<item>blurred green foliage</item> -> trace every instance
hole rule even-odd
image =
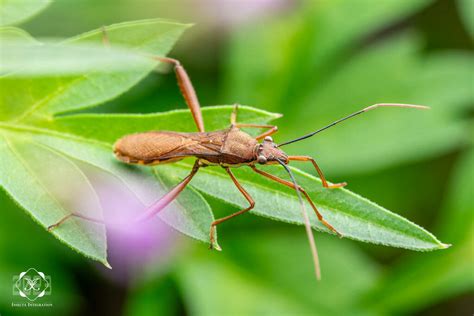
[[[51,2],[51,0],[24,1],[18,0],[2,0],[0,8],[0,26],[17,24],[31,18],[35,15],[39,13],[47,7]]]
[[[83,0],[74,2],[58,1],[22,27],[35,36],[65,37],[111,23],[143,18],[164,17],[199,23],[173,53],[187,66],[203,104],[229,104],[237,102],[284,114],[276,139],[283,140],[311,131],[363,106],[380,101],[419,103],[433,106],[430,114],[391,110],[379,110],[287,149],[291,154],[313,154],[331,180],[347,180],[351,189],[425,226],[454,247],[438,253],[412,253],[406,250],[370,246],[316,234],[324,278],[319,284],[313,281],[309,255],[302,229],[249,216],[221,227],[221,243],[227,243],[223,253],[208,253],[202,244],[179,239],[173,245],[177,253],[155,270],[146,264],[126,275],[126,282],[116,281],[123,271],[109,273],[61,245],[37,225],[2,192],[0,202],[3,217],[0,226],[0,311],[1,315],[44,314],[44,310],[11,308],[11,277],[27,267],[33,266],[51,274],[54,286],[50,314],[211,315],[307,314],[312,315],[469,314],[474,310],[472,293],[474,289],[473,182],[472,115],[474,108],[474,80],[472,72],[472,1],[303,1],[275,8],[268,14],[229,25],[211,15],[198,15],[185,1],[175,3],[120,0],[116,2]],[[155,112],[184,106],[172,75],[152,74],[128,93],[101,107],[101,112]],[[235,210],[234,206],[210,198],[212,210],[220,210],[216,216]],[[229,4],[218,16],[231,11],[238,15],[241,11]],[[213,10],[217,2],[202,2],[203,10]]]
[[[406,29],[377,38],[376,31],[371,27],[384,27],[380,23],[404,17],[429,1],[390,1],[376,2],[370,0],[365,2],[370,9],[357,14],[350,14],[363,6],[364,1],[325,1],[309,3],[310,9],[301,7],[296,30],[287,26],[288,20],[280,19],[249,26],[237,32],[229,50],[227,94],[229,99],[244,98],[249,102],[285,113],[285,120],[279,126],[287,137],[296,137],[367,105],[382,102],[398,102],[430,105],[434,110],[429,114],[384,110],[368,114],[363,118],[326,132],[311,142],[311,146],[303,142],[293,145],[294,152],[304,152],[318,158],[327,171],[336,174],[364,173],[392,165],[439,155],[464,145],[467,141],[465,121],[459,117],[474,97],[471,80],[474,61],[471,54],[461,51],[447,51],[421,54],[422,40],[415,30]],[[291,42],[296,40],[299,46]]]

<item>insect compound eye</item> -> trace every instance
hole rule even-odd
[[[257,162],[260,164],[265,164],[267,161],[266,157],[262,155],[259,155],[257,158]]]
[[[266,136],[264,139],[264,141],[269,142],[273,142],[273,138],[270,136]]]

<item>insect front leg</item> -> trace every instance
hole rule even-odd
[[[224,168],[231,178],[237,188],[242,194],[246,198],[250,205],[246,208],[234,213],[230,215],[216,220],[211,224],[210,233],[210,249],[214,248],[216,226],[232,218],[247,212],[254,208],[255,204],[254,200],[246,190],[242,186],[235,177],[231,170],[227,167],[228,168]],[[216,248],[216,250],[221,250],[220,248]]]
[[[231,125],[232,125],[238,128],[267,128],[270,129],[254,138],[257,140],[260,140],[277,132],[279,127],[272,125],[248,124],[243,124],[237,123],[237,118],[238,104],[235,104],[234,107],[233,111],[231,115]]]
[[[278,131],[278,127],[273,125],[268,125],[248,124],[236,124],[235,126],[239,128],[245,127],[250,128],[268,128],[269,130],[255,137],[256,140],[260,140],[277,132]]]
[[[306,191],[300,186],[298,186],[298,190],[303,194],[313,209],[319,221],[324,225],[331,231],[337,234],[338,236],[342,238],[344,236],[339,232],[330,224],[326,221],[313,202]],[[295,189],[295,185],[291,182],[285,180],[266,172],[258,169],[255,166],[251,166],[252,169],[259,174],[279,183],[289,187]]]
[[[293,161],[309,161],[312,163],[316,170],[322,182],[323,186],[323,187],[331,189],[336,188],[340,188],[345,186],[348,184],[345,182],[332,184],[328,184],[326,179],[322,171],[313,158],[308,156],[290,156],[289,155],[288,160]]]
[[[239,106],[240,105],[236,103],[235,105],[234,103],[234,107],[232,112],[231,115],[230,119],[231,125],[235,125],[237,122],[237,115]]]

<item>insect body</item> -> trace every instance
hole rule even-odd
[[[230,127],[224,130],[205,132],[204,125],[199,104],[195,91],[185,70],[177,60],[164,57],[152,57],[159,61],[173,64],[180,89],[196,124],[198,132],[194,133],[184,133],[169,131],[153,131],[128,135],[124,136],[115,143],[114,152],[117,158],[123,162],[131,164],[156,165],[175,162],[188,157],[195,157],[196,161],[189,175],[147,209],[136,221],[142,221],[154,216],[175,199],[184,189],[201,167],[213,165],[220,166],[224,168],[237,188],[249,203],[248,207],[232,214],[212,222],[210,229],[210,248],[214,246],[215,227],[220,224],[234,217],[245,213],[254,208],[255,203],[251,196],[239,182],[231,171],[232,167],[248,166],[257,173],[280,184],[296,189],[303,210],[304,210],[301,193],[308,202],[320,221],[331,231],[337,235],[342,236],[332,225],[325,220],[305,190],[298,185],[291,171],[287,166],[291,161],[302,161],[309,162],[313,165],[321,180],[324,187],[330,189],[344,187],[346,183],[329,184],[315,160],[307,156],[294,156],[288,155],[280,149],[282,146],[308,138],[322,131],[343,121],[376,108],[388,106],[418,108],[426,109],[427,107],[417,105],[384,103],[372,105],[334,122],[320,129],[295,139],[277,145],[270,136],[277,131],[277,127],[272,125],[240,124],[237,121],[238,106],[236,105],[230,119]],[[289,174],[292,181],[285,180],[257,168],[260,165],[281,164]],[[305,211],[303,211],[304,217],[316,269],[316,274],[319,279],[319,267],[310,224]],[[267,129],[264,133],[254,137],[242,131],[241,128],[250,128]],[[47,229],[53,229],[72,216],[89,220],[98,221],[79,214],[72,213]],[[108,43],[108,39],[103,42]]]
[[[194,133],[183,133],[168,131],[154,131],[129,135],[125,136],[117,141],[114,147],[115,156],[123,162],[150,165],[156,165],[175,162],[188,157],[193,157],[197,158],[191,173],[179,184],[159,200],[137,219],[141,221],[151,218],[178,196],[195,175],[200,167],[215,165],[223,167],[227,172],[238,189],[249,202],[249,206],[235,213],[215,221],[211,224],[210,233],[210,248],[214,246],[215,227],[219,224],[251,210],[255,206],[255,202],[234,176],[230,168],[246,165],[252,168],[256,173],[296,190],[303,210],[303,214],[315,265],[316,277],[320,279],[320,272],[318,259],[311,228],[300,193],[301,192],[309,203],[319,219],[329,230],[342,237],[340,233],[329,223],[325,220],[305,190],[299,186],[287,165],[292,161],[306,161],[312,163],[322,182],[323,186],[330,189],[344,187],[346,183],[329,184],[314,159],[307,156],[290,156],[281,150],[281,146],[308,138],[328,128],[348,119],[381,106],[390,106],[420,108],[427,107],[404,104],[393,104],[389,103],[372,105],[334,122],[316,131],[290,141],[277,145],[270,136],[278,130],[276,126],[269,125],[241,124],[237,123],[237,116],[238,104],[234,107],[229,128],[224,130],[209,132],[204,132],[204,125],[197,97],[189,78],[184,69],[177,60],[166,58],[159,58],[159,60],[174,63],[178,80],[178,84],[200,132]],[[290,175],[292,181],[288,181],[256,168],[256,164],[266,165],[271,164],[281,164]],[[242,127],[253,128],[266,128],[269,130],[254,138],[241,130]]]
[[[149,132],[129,135],[122,138],[115,144],[114,151],[118,159],[128,163],[137,163],[147,165],[154,165],[178,161],[184,158],[193,156],[200,159],[201,163],[207,165],[236,166],[240,165],[253,164],[257,159],[262,147],[256,139],[245,133],[233,125],[229,129],[205,133],[182,133],[163,131],[165,132]]]

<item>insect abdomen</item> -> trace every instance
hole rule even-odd
[[[114,146],[114,152],[117,158],[122,161],[127,163],[150,164],[155,164],[175,161],[185,158],[175,150],[179,149],[183,142],[183,138],[179,133],[165,132],[146,132],[144,133],[132,134],[123,137],[116,142]]]

